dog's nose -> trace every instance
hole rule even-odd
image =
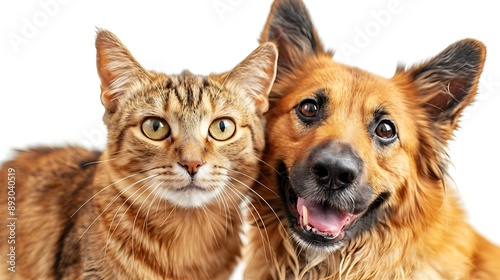
[[[336,190],[351,186],[357,179],[361,172],[362,162],[349,145],[335,142],[327,145],[316,150],[312,156],[311,170],[318,183],[322,186]]]

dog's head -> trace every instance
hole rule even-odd
[[[271,109],[268,113],[268,146],[265,160],[278,174],[274,180],[282,205],[275,205],[275,209],[283,209],[289,234],[304,248],[322,252],[333,252],[358,237],[369,238],[369,231],[415,222],[425,214],[430,216],[442,206],[443,184],[446,160],[443,151],[454,130],[463,109],[473,101],[485,57],[485,48],[482,43],[471,39],[462,40],[450,46],[433,58],[421,64],[408,68],[399,67],[393,77],[389,79],[333,61],[333,54],[324,49],[306,9],[299,0],[275,1],[261,37],[261,41],[274,41],[279,48],[278,74],[270,97]]]

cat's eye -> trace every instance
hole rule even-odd
[[[209,128],[209,132],[211,137],[216,140],[221,141],[227,140],[233,136],[236,130],[236,125],[234,121],[228,118],[221,118],[214,121],[213,121]]]
[[[396,127],[394,123],[388,119],[384,119],[379,122],[375,129],[375,133],[378,137],[382,144],[389,144],[393,142],[397,137]]]
[[[157,141],[166,139],[170,134],[170,128],[165,120],[164,120],[160,118],[151,117],[144,120],[141,127],[144,135],[149,138]]]

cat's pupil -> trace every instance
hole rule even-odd
[[[220,121],[219,123],[219,127],[222,133],[223,132],[224,132],[226,128],[224,121]]]
[[[160,126],[160,122],[156,120],[153,122],[153,127],[154,131],[157,131]]]

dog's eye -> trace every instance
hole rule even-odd
[[[317,113],[318,109],[316,104],[311,102],[312,103],[305,103],[301,105],[300,110],[301,114],[306,117],[315,117]]]
[[[311,99],[308,99],[303,101],[297,106],[296,110],[298,115],[303,121],[308,123],[314,121],[318,115],[319,107],[316,101]]]
[[[375,130],[375,133],[377,136],[385,141],[390,141],[396,138],[396,130],[395,126],[393,122],[389,120],[382,120],[377,126]]]

